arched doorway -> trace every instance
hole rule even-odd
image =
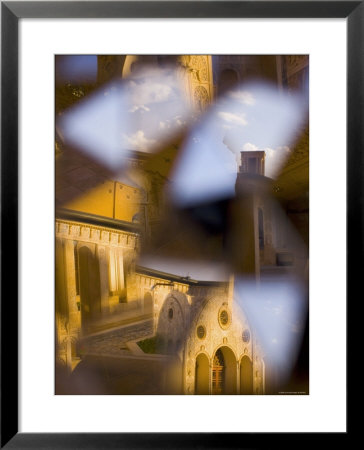
[[[202,353],[197,356],[196,360],[195,373],[195,394],[200,395],[205,395],[209,394],[209,360],[205,354]]]
[[[83,328],[99,317],[101,312],[100,274],[99,267],[99,263],[97,258],[91,250],[88,247],[84,246],[79,249],[78,257],[79,267],[79,282],[81,306],[81,319]]]
[[[144,295],[144,312],[151,313],[153,312],[153,300],[152,296],[150,292],[146,292]]]
[[[156,333],[163,341],[165,344],[165,350],[169,353],[175,353],[180,344],[185,341],[185,325],[183,305],[184,300],[182,296],[174,295],[168,295],[164,302],[159,314],[159,316],[156,321],[157,322]]]
[[[216,352],[213,359],[212,376],[212,394],[228,394],[226,395],[236,394],[236,379],[237,375],[236,370],[236,359],[234,354],[232,350],[225,346],[219,348]]]
[[[240,79],[236,70],[231,68],[227,68],[229,69],[225,69],[220,73],[218,81],[218,94],[220,95],[228,91],[233,89]]]
[[[246,395],[250,395],[253,394],[253,368],[252,363],[249,357],[245,355],[245,356],[242,357],[240,367],[240,394]]]
[[[216,395],[223,394],[225,379],[225,361],[221,350],[218,349],[214,357],[212,371],[212,394]]]

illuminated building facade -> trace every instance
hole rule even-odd
[[[234,275],[224,275],[215,280],[197,276],[192,271],[174,272],[174,264],[162,266],[144,265],[140,256],[150,239],[160,233],[166,206],[163,189],[168,179],[172,159],[170,149],[165,150],[153,162],[144,152],[134,151],[128,159],[128,173],[115,177],[93,161],[85,161],[80,153],[64,151],[63,137],[56,136],[56,327],[57,365],[69,373],[78,370],[89,350],[85,342],[94,336],[100,336],[118,328],[149,321],[152,325],[148,333],[134,337],[121,348],[121,356],[125,358],[163,359],[163,386],[159,393],[204,394],[256,394],[275,393],[274,368],[267,357],[243,308],[234,299]],[[301,274],[307,270],[308,217],[308,128],[299,131],[300,137],[278,179],[273,181],[265,176],[266,151],[262,149],[240,150],[240,164],[235,188],[238,200],[232,213],[233,221],[229,246],[235,267],[258,283],[271,277],[297,271]],[[201,115],[213,103],[214,99],[236,84],[257,77],[268,79],[279,89],[305,88],[308,74],[308,58],[304,56],[220,56],[191,55],[176,57],[98,56],[97,61],[97,82],[77,85],[58,82],[56,108],[58,115],[65,114],[68,107],[115,77],[125,78],[143,64],[163,65],[176,61],[182,76],[186,97],[193,111]],[[153,357],[138,346],[138,342],[148,339],[157,344]],[[287,215],[298,230],[300,246],[291,238]],[[182,242],[185,249],[182,259],[188,261],[189,250],[193,253],[193,241]],[[267,193],[272,191],[285,212],[284,218]],[[246,186],[254,186],[253,190],[246,191]],[[242,243],[236,238],[244,235]]]

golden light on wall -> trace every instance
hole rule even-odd
[[[70,57],[56,57],[56,384],[56,394],[232,394],[256,395],[295,391],[308,394],[307,312],[308,308],[308,56],[267,56],[163,55],[111,55]]]

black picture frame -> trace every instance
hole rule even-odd
[[[360,283],[364,267],[362,255],[363,245],[363,187],[362,174],[364,170],[363,157],[364,81],[364,1],[167,1],[64,2],[60,1],[10,2],[1,2],[1,206],[1,448],[15,448],[19,449],[114,448],[132,449],[141,448],[257,448],[280,437],[282,447],[291,447],[294,441],[306,446],[311,434],[306,432],[298,437],[296,433],[134,433],[18,433],[18,302],[18,182],[18,75],[18,21],[22,18],[222,18],[347,18],[347,208],[347,301],[361,291]],[[337,433],[336,440],[348,439],[350,428],[348,424],[347,433]],[[320,439],[327,441],[327,435],[315,434],[315,443],[319,444]]]

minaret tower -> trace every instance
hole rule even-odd
[[[241,154],[241,165],[239,169],[239,174],[261,175],[264,176],[265,174],[265,151],[242,151]]]
[[[241,154],[241,164],[237,175],[236,188],[236,201],[233,210],[233,246],[232,246],[234,265],[236,272],[242,275],[259,280],[260,268],[260,249],[262,245],[262,236],[263,224],[258,212],[257,201],[258,197],[266,191],[267,183],[267,179],[264,174],[265,168],[265,151],[243,151]]]

